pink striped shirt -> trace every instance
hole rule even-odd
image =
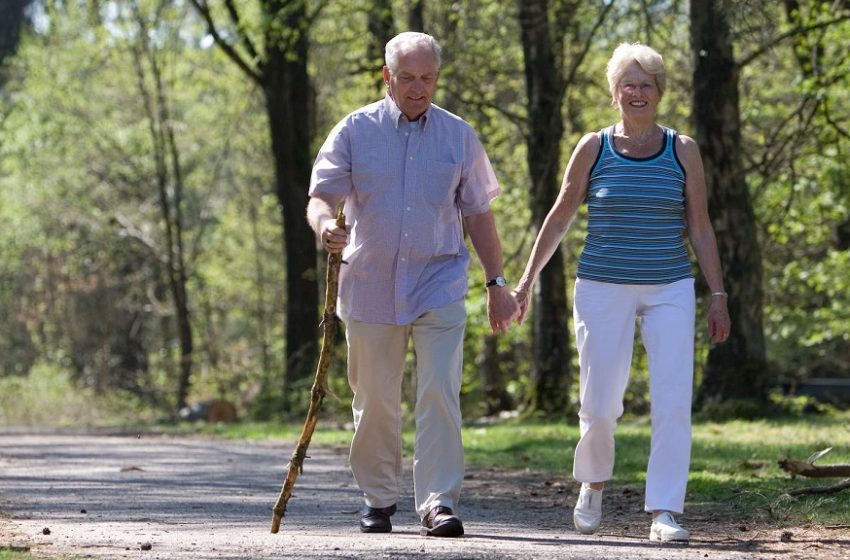
[[[321,148],[313,168],[309,193],[311,197],[344,196],[347,221],[351,226],[349,242],[343,253],[344,264],[341,269],[338,308],[342,319],[385,324],[408,324],[427,311],[451,303],[466,295],[470,256],[464,241],[461,217],[487,212],[500,190],[490,162],[473,128],[460,118],[433,104],[417,122],[409,122],[388,95],[384,100],[366,106],[350,114],[336,125]]]

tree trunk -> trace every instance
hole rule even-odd
[[[705,166],[709,211],[716,231],[732,323],[731,335],[727,341],[710,349],[702,383],[697,394],[697,402],[702,405],[729,399],[749,399],[764,400],[766,396],[766,362],[762,312],[763,308],[762,265],[752,202],[743,170],[739,105],[739,69],[734,59],[729,23],[725,18],[725,2],[718,0],[691,0],[691,45],[696,61],[693,77],[694,99],[694,116],[697,138]]]
[[[177,409],[185,407],[190,387],[193,364],[193,336],[187,290],[188,276],[183,241],[184,232],[182,215],[183,189],[182,169],[161,73],[156,56],[148,40],[148,27],[143,14],[137,10],[136,17],[139,28],[139,44],[134,53],[139,91],[144,99],[154,151],[159,204],[164,228],[165,261],[167,278],[174,308],[180,352],[176,405]],[[146,59],[155,91],[149,92],[146,87],[144,64]]]
[[[31,0],[4,0],[0,5],[0,86],[1,88],[5,80],[2,70],[2,65],[6,58],[12,55],[16,52],[20,39],[20,33],[26,22],[25,10]]]
[[[206,0],[189,0],[207,23],[208,30],[225,54],[249,77],[261,86],[265,94],[275,172],[275,189],[281,208],[286,273],[285,368],[283,379],[284,409],[290,408],[290,389],[296,382],[311,378],[313,365],[318,357],[317,339],[319,302],[317,270],[318,260],[315,237],[304,216],[308,197],[307,193],[312,164],[311,144],[315,112],[307,67],[311,18],[307,14],[306,0],[267,0],[261,3],[265,25],[265,55],[260,54],[249,36],[243,32],[236,3],[228,3],[228,10],[231,20],[239,31],[230,42],[217,29]],[[240,43],[250,56],[243,59],[233,44]]]
[[[250,194],[246,196],[251,220],[251,234],[255,264],[254,289],[255,312],[257,319],[257,336],[260,349],[263,379],[271,372],[271,363],[268,338],[265,289],[266,281],[265,265],[262,253],[262,244],[258,226],[259,216],[256,202]]]
[[[386,43],[395,35],[395,31],[391,0],[373,0],[367,7],[367,25],[370,36],[367,45],[365,72],[374,77],[377,92],[384,91],[383,75],[380,71],[384,63],[384,55]]]
[[[513,408],[513,402],[505,387],[503,372],[500,365],[504,363],[498,349],[498,336],[494,334],[488,334],[483,337],[483,343],[480,355],[477,361],[483,395],[483,416],[491,416]],[[510,363],[515,362],[510,359]]]
[[[155,63],[155,57],[151,56],[152,66],[155,71],[156,84],[162,110],[164,135],[169,154],[173,186],[173,208],[174,222],[172,248],[173,255],[169,256],[169,268],[172,268],[172,287],[180,347],[180,373],[178,389],[178,409],[185,407],[190,386],[194,359],[193,329],[191,323],[187,288],[188,274],[184,246],[183,193],[184,189],[183,174],[179,153],[158,67]]]
[[[527,140],[528,162],[531,180],[531,204],[533,225],[539,229],[557,196],[560,183],[560,146],[563,134],[561,110],[564,92],[563,69],[555,53],[549,19],[547,0],[519,0],[519,13],[525,68],[529,130]],[[563,411],[570,380],[570,349],[568,343],[568,309],[563,252],[559,246],[537,280],[533,304],[533,341],[534,349],[533,382],[530,409],[548,414]]]
[[[424,15],[424,0],[408,0],[408,15],[407,22],[409,31],[425,32]]]
[[[317,254],[315,237],[304,216],[308,199],[307,192],[312,167],[311,144],[313,125],[311,117],[313,113],[307,68],[308,50],[307,15],[304,1],[272,2],[268,16],[278,24],[271,24],[266,38],[267,58],[263,67],[262,82],[266,99],[275,169],[275,188],[281,206],[286,264],[286,293],[287,309],[285,325],[286,353],[286,367],[283,384],[284,406],[290,409],[290,388],[299,381],[309,379],[318,354],[318,299]],[[278,26],[290,32],[283,37]]]

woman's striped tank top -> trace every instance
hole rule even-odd
[[[676,131],[664,127],[665,140],[660,152],[648,158],[635,158],[620,154],[614,149],[611,126],[602,131],[602,141],[598,157],[591,171],[587,197],[588,222],[584,248],[579,259],[577,274],[579,278],[622,284],[664,284],[692,277],[691,266],[685,242],[684,198],[685,176],[684,170],[675,153]]]

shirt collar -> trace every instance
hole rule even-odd
[[[396,103],[388,93],[386,93],[384,101],[384,106],[385,110],[389,116],[394,127],[398,130],[399,123],[402,118],[406,119],[406,118]],[[429,107],[424,114],[420,116],[419,121],[423,130],[426,126],[429,119],[430,113],[433,105],[429,105]]]

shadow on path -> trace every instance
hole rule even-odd
[[[699,535],[687,546],[660,546],[646,540],[647,517],[626,503],[627,514],[611,518],[618,527],[604,527],[599,535],[585,536],[574,533],[570,525],[572,495],[533,475],[490,471],[470,472],[459,509],[468,533],[461,539],[420,538],[411,495],[404,496],[393,519],[395,531],[388,535],[363,535],[357,526],[361,499],[346,463],[347,450],[314,446],[296,485],[279,534],[270,535],[271,509],[278,495],[293,444],[280,442],[252,442],[158,436],[125,436],[0,432],[0,548],[28,548],[41,555],[71,555],[95,558],[228,559],[332,558],[561,559],[762,559],[850,558],[850,538],[812,539],[810,548],[781,543],[774,533],[751,533],[747,538],[701,539]],[[413,489],[408,468],[404,482],[408,492]]]

